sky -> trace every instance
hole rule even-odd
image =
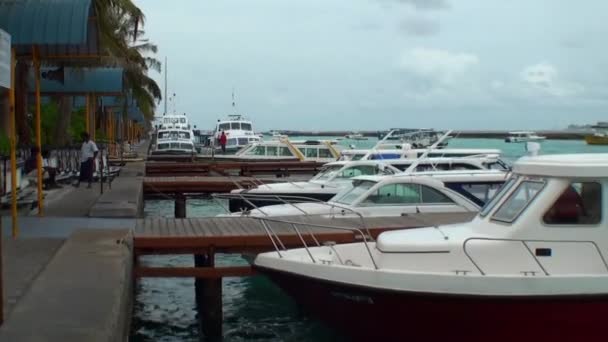
[[[608,28],[608,0],[533,0],[175,0],[134,0],[146,14],[145,33],[159,48],[156,58],[163,60],[167,57],[168,93],[177,95],[168,103],[170,112],[186,113],[198,128],[210,130],[217,120],[233,112],[231,94],[235,88],[236,111],[252,120],[256,131],[275,129],[319,130],[375,130],[396,127],[455,129],[561,129],[569,125],[608,121]],[[153,76],[163,88],[164,75],[154,72]],[[163,113],[162,102],[156,112]]]

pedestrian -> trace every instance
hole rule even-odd
[[[86,132],[83,132],[81,136],[83,141],[81,148],[81,156],[80,161],[81,163],[79,181],[74,185],[77,187],[79,186],[81,181],[86,180],[88,184],[87,188],[91,188],[95,166],[95,160],[97,156],[99,151],[95,143],[90,139],[90,135]]]
[[[227,136],[226,136],[224,131],[222,131],[220,136],[219,141],[223,155],[224,154],[226,153],[226,150]]]

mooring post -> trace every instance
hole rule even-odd
[[[186,196],[182,193],[176,193],[175,198],[175,203],[174,214],[175,218],[185,218],[187,217],[186,206]]]
[[[198,316],[199,335],[201,340],[210,341],[220,341],[222,337],[223,311],[222,294],[222,278],[204,279],[197,278],[195,281],[195,289],[196,305]],[[198,254],[194,256],[196,267],[202,267],[213,268],[215,263],[215,254],[213,248],[210,248],[207,254]]]

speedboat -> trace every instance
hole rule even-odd
[[[360,160],[375,159],[379,160],[408,158],[409,159],[418,158],[424,154],[428,157],[500,157],[502,152],[500,149],[459,149],[455,148],[435,149],[420,149],[410,148],[412,145],[401,145],[401,148],[390,148],[392,145],[385,146],[381,145],[373,149],[345,149],[341,151],[340,160]]]
[[[272,205],[232,214],[234,216],[283,217],[289,216],[312,215],[346,216],[355,215],[365,217],[384,217],[401,216],[416,213],[432,213],[477,212],[481,207],[505,181],[506,173],[495,170],[482,170],[484,171],[462,172],[443,171],[387,176],[360,176],[352,178],[352,186],[342,190],[327,202],[313,201]]]
[[[598,122],[597,125],[592,126],[593,132],[592,134],[587,134],[584,138],[587,144],[592,145],[608,145],[608,122]]]
[[[326,164],[313,178],[306,182],[290,182],[258,185],[256,188],[232,190],[229,196],[223,195],[218,196],[228,200],[229,212],[238,212],[286,202],[299,202],[307,200],[327,201],[344,189],[352,186],[350,179],[357,176],[388,175],[401,173],[416,164],[410,172],[418,174],[440,171],[448,171],[456,174],[466,172],[470,173],[476,170],[496,169],[494,175],[498,177],[502,185],[504,176],[509,169],[507,165],[498,159],[470,158],[429,158],[420,160],[412,159],[337,161]],[[481,206],[485,202],[477,202]]]
[[[397,340],[428,341],[466,340],[473,341],[605,341],[607,336],[604,313],[608,310],[608,245],[606,203],[603,198],[608,191],[608,154],[574,154],[521,157],[514,165],[513,175],[471,222],[381,233],[374,242],[367,238],[359,243],[318,245],[264,253],[257,256],[254,263],[256,270],[270,278],[305,308],[354,340],[369,341]],[[301,232],[305,223],[295,228],[302,234],[313,234]]]
[[[514,143],[524,142],[541,141],[546,139],[546,137],[537,135],[535,132],[529,131],[515,131],[513,132],[509,132],[509,136],[505,137],[505,142]]]

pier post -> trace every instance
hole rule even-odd
[[[186,206],[186,196],[182,193],[177,193],[175,196],[175,203],[174,214],[175,218],[185,218],[187,217]]]
[[[195,292],[199,331],[201,341],[222,341],[222,336],[223,311],[222,294],[222,278],[206,279],[201,279],[197,278],[195,281]],[[207,254],[198,254],[194,256],[195,262],[195,267],[199,267],[214,268],[214,263],[215,254],[212,247]]]

